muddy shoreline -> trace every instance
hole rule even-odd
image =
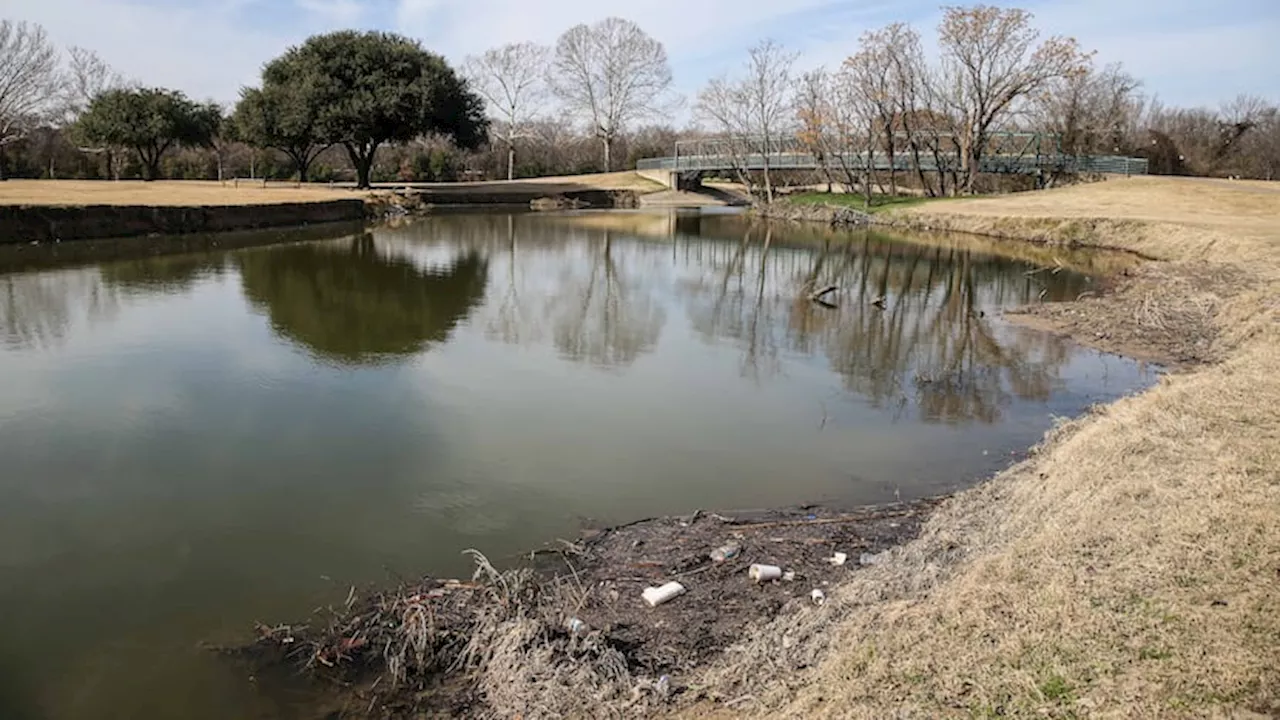
[[[697,672],[749,634],[779,618],[816,605],[814,593],[824,594],[866,567],[893,561],[889,551],[914,537],[942,498],[840,511],[822,506],[727,514],[699,511],[687,516],[657,518],[585,532],[573,541],[559,540],[497,570],[479,555],[475,577],[460,579],[422,578],[391,589],[353,590],[346,603],[291,624],[257,627],[258,639],[245,647],[221,649],[256,679],[259,689],[279,702],[291,696],[302,717],[401,717],[423,712],[503,716],[522,704],[546,701],[512,694],[511,672],[574,676],[576,686],[593,688],[605,703],[623,703],[635,709],[679,706],[705,699],[695,682]],[[686,588],[684,594],[654,608],[644,602],[644,590],[674,581]],[[776,565],[786,576],[760,584],[749,577],[752,564]]]

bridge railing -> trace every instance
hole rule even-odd
[[[1111,155],[1079,156],[1062,154],[1018,155],[997,154],[985,157],[980,162],[981,172],[1029,174],[1039,171],[1060,172],[1089,172],[1111,174],[1139,175],[1149,173],[1149,162],[1145,159]],[[683,155],[676,157],[649,158],[637,161],[637,169],[688,172],[726,171],[733,170],[753,171],[765,169],[767,159],[769,169],[821,169],[824,165],[814,154],[785,152],[781,153],[738,155]],[[917,167],[914,157],[906,154],[896,154],[891,163],[887,153],[840,153],[828,157],[825,165],[834,169],[864,170],[868,165],[879,171],[893,169],[905,172],[914,171]],[[927,172],[937,172],[940,164],[931,156],[921,156],[918,167]],[[959,159],[951,155],[942,159],[941,170],[959,169]]]

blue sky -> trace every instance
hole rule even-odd
[[[800,53],[800,66],[835,66],[856,49],[857,38],[864,30],[896,21],[912,22],[930,44],[942,2],[865,0],[487,0],[0,0],[0,18],[44,24],[56,42],[93,48],[124,73],[147,84],[179,88],[196,98],[233,101],[242,85],[256,82],[261,64],[313,33],[348,27],[392,30],[412,36],[454,61],[501,43],[530,40],[549,44],[570,25],[614,15],[631,18],[668,46],[678,90],[690,96],[709,78],[736,69],[749,46],[767,36]],[[1280,102],[1280,0],[1029,0],[1012,4],[1030,9],[1043,32],[1074,35],[1103,62],[1121,61],[1166,103],[1215,105],[1244,91]]]

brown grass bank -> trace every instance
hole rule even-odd
[[[1180,368],[1150,390],[1059,426],[1028,460],[975,489],[953,496],[926,524],[920,538],[892,552],[893,561],[858,572],[822,606],[782,617],[730,651],[696,681],[709,700],[685,710],[689,714],[864,717],[1263,717],[1280,715],[1280,312],[1280,192],[1266,184],[1135,178],[1032,194],[931,204],[894,213],[893,223],[1054,243],[1116,247],[1159,259],[1118,276],[1110,294],[1028,312],[1021,319],[1095,344],[1169,362]]]

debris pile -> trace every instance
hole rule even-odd
[[[537,551],[506,570],[497,570],[483,555],[471,550],[478,569],[470,581],[427,579],[360,597],[353,591],[342,606],[324,611],[307,624],[261,627],[255,644],[231,652],[252,662],[256,676],[265,677],[264,666],[300,667],[326,703],[316,705],[373,718],[428,711],[500,716],[575,715],[604,707],[635,712],[651,705],[697,699],[689,690],[695,671],[758,625],[806,604],[823,604],[828,590],[891,547],[913,537],[937,501],[927,500],[840,513],[810,508],[730,517],[709,513],[649,520],[586,534],[577,541]]]

